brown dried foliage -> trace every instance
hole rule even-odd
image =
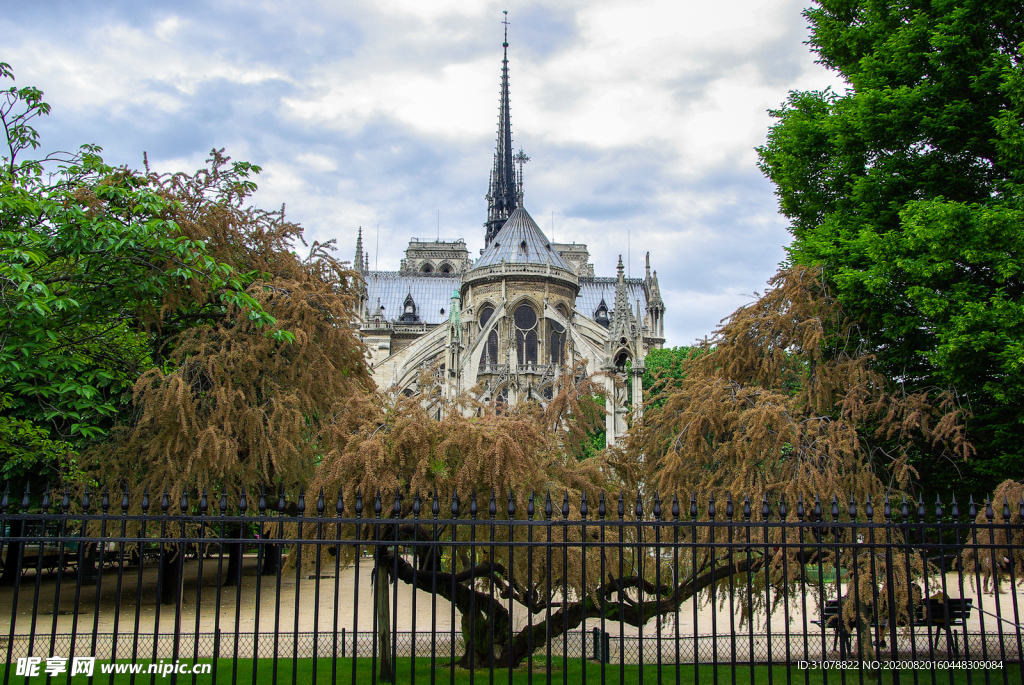
[[[155,311],[149,321],[154,336],[164,336],[159,349],[168,353],[138,380],[134,392],[135,420],[107,444],[90,453],[96,480],[113,484],[128,483],[133,490],[171,488],[171,502],[179,501],[183,490],[207,487],[213,492],[280,483],[291,489],[310,482],[338,432],[334,421],[368,399],[374,388],[365,363],[365,350],[352,328],[358,275],[329,254],[330,245],[313,244],[305,260],[292,251],[302,239],[302,227],[285,220],[284,210],[269,212],[244,205],[253,187],[229,169],[228,158],[214,150],[210,168],[193,175],[149,175],[149,181],[177,202],[171,218],[187,238],[204,241],[213,259],[258,276],[246,290],[278,323],[270,329],[252,322],[248,311],[229,304],[205,308],[216,294],[186,287],[169,294],[163,310],[177,313],[169,318]],[[293,342],[279,342],[271,336],[276,329],[294,335]],[[183,321],[181,311],[191,311],[192,321]]]
[[[395,491],[437,493],[446,499],[458,491],[465,497],[471,492],[508,491],[569,491],[577,496],[587,487],[593,491],[608,484],[602,459],[581,459],[588,435],[599,429],[604,420],[603,409],[591,399],[598,389],[589,378],[577,383],[577,373],[563,373],[557,393],[545,408],[531,401],[508,408],[477,402],[470,393],[449,401],[429,391],[411,396],[393,391],[356,399],[347,413],[347,420],[334,422],[324,443],[332,445],[317,474],[316,485],[331,493],[342,489],[350,499],[358,489],[369,497],[379,490],[391,499]],[[431,370],[424,370],[419,387],[433,388]],[[411,502],[406,500],[403,511],[408,514]]]
[[[962,567],[967,575],[984,590],[998,592],[1000,583],[1006,582],[1024,584],[1024,532],[1024,484],[1011,480],[1006,480],[996,488],[991,500],[987,498],[978,508],[974,523],[965,541],[968,546],[959,557]]]
[[[664,491],[749,494],[756,502],[763,494],[811,497],[837,495],[844,503],[851,495],[863,503],[865,495],[906,491],[914,474],[908,458],[914,449],[927,449],[930,454],[967,458],[973,451],[964,434],[964,411],[950,392],[939,389],[910,393],[872,368],[872,357],[856,347],[855,322],[848,319],[829,293],[818,270],[796,266],[774,276],[766,293],[753,303],[737,310],[698,350],[682,379],[667,379],[660,395],[649,399],[643,422],[628,435],[623,458],[643,465],[643,481]]]

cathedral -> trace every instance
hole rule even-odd
[[[552,397],[553,386],[561,374],[581,362],[589,373],[603,379],[607,390],[606,441],[611,446],[626,430],[629,410],[641,410],[644,360],[649,351],[664,346],[664,306],[648,252],[644,279],[625,277],[620,255],[616,277],[596,277],[586,244],[551,243],[524,206],[522,165],[527,159],[523,153],[513,154],[510,113],[507,26],[502,64],[497,143],[489,181],[483,250],[474,260],[463,241],[410,241],[398,272],[371,271],[359,229],[354,264],[364,280],[357,324],[362,341],[368,346],[374,379],[380,387],[411,393],[428,392],[453,398],[464,392],[475,392],[483,401],[510,404],[529,399],[543,403]],[[432,369],[431,388],[419,388],[424,369]]]

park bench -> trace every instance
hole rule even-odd
[[[852,633],[841,618],[841,610],[844,602],[853,601],[849,599],[832,599],[825,602],[820,618],[810,621],[814,624],[835,630],[833,644],[833,651],[837,647],[839,639],[843,639],[844,654],[851,654],[851,647]],[[870,628],[886,628],[887,620],[883,618],[880,623],[872,617],[870,623]],[[878,644],[885,645],[882,640]]]
[[[964,626],[970,615],[973,605],[973,599],[969,598],[964,599],[958,598],[949,599],[929,598],[917,606],[912,625],[916,627],[938,627],[930,644],[932,648],[937,647],[943,628],[955,654],[959,655],[958,645],[952,634],[952,627]],[[812,620],[811,623],[835,630],[833,645],[833,650],[837,647],[839,638],[843,639],[843,644],[846,654],[851,653],[851,644],[852,634],[840,617],[842,602],[851,600],[832,599],[825,602],[821,618]],[[887,621],[884,617],[880,622],[873,619],[869,622],[871,628],[886,628]],[[885,647],[884,638],[877,642],[878,646]]]
[[[959,655],[958,645],[952,634],[952,627],[964,627],[970,616],[973,606],[973,598],[950,598],[944,599],[930,598],[923,601],[915,610],[914,626],[932,626],[940,628],[934,633],[934,640],[930,646],[935,649],[944,628],[947,638],[947,646],[952,645],[955,655]]]

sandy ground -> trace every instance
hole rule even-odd
[[[31,639],[38,654],[40,645],[49,645],[51,634],[58,636],[55,643],[61,645],[62,635],[77,634],[76,649],[92,648],[92,634],[107,636],[98,640],[97,655],[112,641],[108,634],[117,633],[119,646],[133,642],[137,633],[144,645],[159,644],[161,653],[176,640],[187,653],[196,648],[191,635],[222,633],[282,633],[277,648],[284,653],[312,649],[292,640],[291,635],[307,633],[323,653],[335,647],[340,633],[373,631],[373,587],[370,581],[372,563],[367,559],[334,577],[332,568],[324,569],[320,578],[298,577],[294,569],[283,572],[279,593],[274,578],[256,576],[256,556],[245,556],[242,587],[217,587],[217,559],[204,560],[201,584],[197,560],[186,561],[181,607],[157,604],[157,565],[144,565],[141,580],[136,566],[126,570],[121,579],[119,611],[117,570],[105,569],[101,580],[97,612],[96,582],[84,584],[77,598],[74,574],[61,578],[56,616],[53,610],[58,587],[57,574],[25,575],[18,591],[18,606],[12,617],[14,588],[0,588],[0,647],[5,648],[14,633],[13,652],[25,651]],[[1016,645],[1017,617],[1024,609],[1024,589],[1003,586],[1001,593],[980,595],[966,578],[961,595],[957,574],[947,575],[947,595],[973,597],[977,608],[968,622],[968,632],[997,635],[1001,626],[1007,637],[1004,643]],[[447,641],[454,620],[450,603],[400,582],[397,589],[397,631],[417,633],[417,650],[432,639]],[[678,614],[678,634],[682,637],[706,636],[728,654],[734,642],[729,635],[738,635],[740,644],[748,638],[748,624],[741,622],[739,602],[730,607],[727,594],[725,603],[715,609],[705,604],[684,603]],[[805,619],[799,602],[777,607],[768,623],[764,615],[755,616],[754,631],[759,634],[770,632],[783,639],[788,618],[791,639],[802,648]],[[676,617],[672,614],[660,622],[650,621],[643,631],[644,639],[677,635]],[[809,644],[821,646],[821,629],[810,623],[818,614],[813,600],[808,596],[807,630]],[[529,620],[523,605],[513,605],[513,622],[518,630]],[[578,631],[602,626],[599,619],[589,619]],[[618,623],[605,623],[605,629],[615,637],[619,635]],[[261,636],[260,654],[274,646]],[[931,578],[930,594],[940,587],[940,578]],[[623,635],[638,636],[638,630],[626,625]],[[240,654],[255,649],[247,641],[240,649]],[[832,647],[832,632],[827,633],[826,650]],[[533,617],[534,624],[546,618],[544,612]],[[454,625],[458,627],[461,616],[455,611]],[[203,646],[213,637],[199,639]]]

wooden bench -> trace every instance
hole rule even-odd
[[[934,626],[940,629],[935,631],[934,640],[930,645],[933,649],[938,646],[938,641],[944,628],[947,638],[947,648],[951,643],[955,655],[960,655],[957,643],[951,632],[953,626],[964,627],[970,616],[973,606],[973,598],[948,598],[944,599],[930,598],[923,601],[916,609],[913,626]]]
[[[916,607],[912,625],[916,627],[939,627],[929,647],[936,648],[944,628],[947,638],[947,646],[951,645],[955,655],[959,655],[958,645],[952,634],[952,627],[963,627],[970,616],[973,605],[973,599],[952,598],[948,599],[928,598]],[[825,601],[821,618],[810,621],[814,624],[835,630],[833,649],[837,647],[839,638],[842,638],[846,655],[851,653],[852,632],[848,629],[840,614],[843,601],[853,601],[848,598],[843,600],[835,599]],[[870,623],[871,628],[886,628],[887,620],[883,618],[880,622],[872,619]],[[874,644],[885,647],[884,636]]]
[[[854,601],[849,598],[827,600],[824,605],[821,617],[810,622],[814,624],[835,630],[833,645],[833,651],[837,647],[839,638],[843,639],[844,654],[851,654],[851,642],[853,633],[847,629],[845,622],[841,619],[841,610],[844,603]],[[871,628],[886,627],[887,622],[884,618],[880,623],[872,618],[870,624]],[[884,646],[884,638],[877,641],[877,645]]]

